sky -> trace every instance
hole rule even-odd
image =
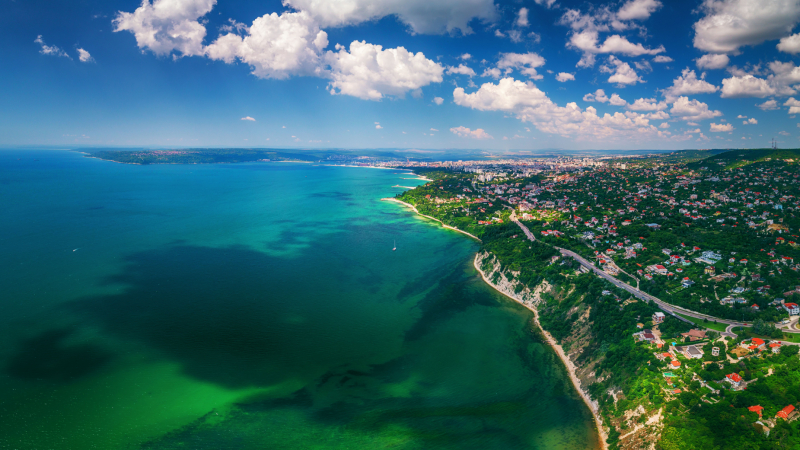
[[[800,26],[800,0],[629,0],[606,3],[562,0],[2,0],[4,13],[0,17],[0,84],[0,146],[101,146],[312,148],[381,148],[535,150],[748,148],[769,147],[773,138],[782,149],[800,145]]]

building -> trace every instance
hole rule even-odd
[[[653,331],[649,329],[644,329],[640,334],[641,338],[646,341],[649,342],[654,342],[656,339],[655,335],[651,332]]]
[[[769,344],[770,350],[771,348],[772,353],[779,353],[782,344],[778,341],[774,341]]]
[[[789,420],[790,418],[794,418],[797,414],[793,405],[788,405],[776,414],[775,418],[782,418],[786,420]]]
[[[712,356],[719,356],[720,351],[719,347],[713,347],[712,350]]]
[[[685,338],[687,338],[692,342],[703,339],[706,337],[706,330],[693,329],[688,332],[680,334]]]
[[[726,375],[726,380],[731,383],[732,387],[737,388],[740,386],[743,380],[739,374],[735,373],[731,373],[731,374]]]
[[[692,359],[702,359],[704,353],[694,345],[691,345],[683,348],[683,353],[687,358]]]
[[[705,267],[705,274],[712,275],[716,274],[715,273],[715,267],[713,266],[709,266]]]
[[[665,318],[665,314],[662,312],[657,312],[652,315],[653,323],[657,324],[659,323],[663,323],[663,322]]]
[[[795,303],[784,303],[783,308],[791,315],[800,315],[800,307]]]
[[[749,411],[757,413],[760,419],[762,416],[762,412],[764,408],[763,407],[759,405],[757,405],[748,407],[748,408]]]

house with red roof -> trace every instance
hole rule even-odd
[[[743,380],[741,376],[739,374],[735,373],[731,373],[731,374],[726,375],[726,380],[730,382],[733,388],[734,387],[735,388],[740,386]]]
[[[661,275],[666,275],[667,273],[667,269],[662,265],[652,265],[645,268],[650,272],[655,273]]]
[[[791,315],[800,315],[800,307],[795,303],[784,303],[783,308]]]
[[[771,348],[772,353],[779,353],[782,345],[783,344],[779,341],[774,341],[769,344],[770,350]]]
[[[782,418],[786,420],[790,420],[791,417],[792,419],[798,415],[799,414],[795,411],[795,407],[792,405],[788,405],[776,414],[775,418]]]
[[[760,419],[762,416],[762,412],[764,408],[763,407],[759,405],[757,405],[748,407],[748,408],[749,411],[757,413]]]
[[[638,335],[640,340],[643,340],[649,343],[651,343],[657,340],[656,336],[653,334],[652,330],[648,329],[644,329],[640,332],[634,335]]]

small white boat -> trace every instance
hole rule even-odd
[[[396,249],[396,241],[394,241],[394,246],[392,250],[392,251],[396,251],[397,247]]]

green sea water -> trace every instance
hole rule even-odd
[[[131,166],[91,159],[73,152],[0,150],[0,427],[0,449],[587,449],[598,448],[590,414],[572,388],[561,364],[532,328],[531,313],[485,286],[470,264],[479,244],[380,199],[400,192],[391,186],[423,183],[400,171],[284,163]]]

